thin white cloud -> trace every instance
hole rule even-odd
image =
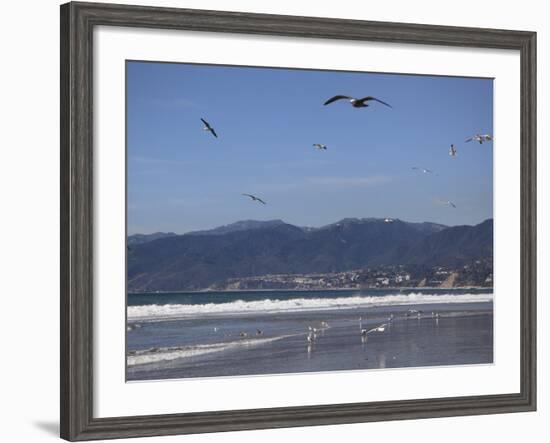
[[[283,192],[306,188],[319,187],[360,188],[371,187],[381,185],[392,181],[392,177],[383,175],[372,175],[374,176],[356,177],[340,177],[334,176],[330,177],[309,177],[300,182],[273,183],[261,185],[255,188],[263,192]]]
[[[315,185],[321,185],[345,187],[369,187],[387,183],[391,181],[391,177],[383,175],[372,175],[374,176],[356,177],[311,177],[307,179],[308,182]]]
[[[282,169],[289,170],[287,169],[309,168],[329,165],[330,161],[323,159],[307,159],[309,160],[295,161],[284,162],[276,163],[278,162],[263,164],[262,167],[266,169]]]
[[[184,98],[160,98],[146,99],[149,104],[160,107],[164,108],[175,109],[173,108],[180,109],[190,108],[193,109],[204,109],[204,107],[188,99]]]
[[[211,198],[198,197],[192,197],[188,198],[182,197],[171,197],[166,200],[166,203],[171,206],[177,207],[190,208],[196,209],[197,208],[203,208],[215,205],[219,205],[219,201]]]
[[[167,159],[148,157],[136,156],[132,156],[127,159],[131,162],[146,165],[164,165],[171,166],[192,165],[193,162],[182,160]]]
[[[294,183],[288,182],[286,183],[274,183],[262,184],[253,188],[258,190],[258,192],[285,192],[294,190],[308,185],[305,183]]]

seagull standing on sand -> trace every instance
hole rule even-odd
[[[449,156],[454,157],[457,155],[457,151],[453,144],[451,144],[449,151]]]
[[[308,326],[308,333],[306,337],[308,343],[313,343],[316,339],[317,338],[316,333],[317,332],[316,328],[314,328],[310,326]]]
[[[370,96],[365,97],[361,98],[356,98],[348,96],[342,95],[337,95],[327,100],[324,104],[325,106],[339,100],[345,99],[349,101],[351,105],[355,108],[362,108],[370,106],[367,102],[371,101],[375,101],[380,103],[391,108],[393,107],[387,103],[380,100],[374,97]]]
[[[203,130],[208,131],[215,137],[218,138],[218,137],[215,131],[211,125],[205,120],[203,118],[199,119],[202,121],[204,125]]]
[[[312,145],[317,148],[319,150],[327,150],[327,146],[323,144],[315,143]]]
[[[371,329],[367,331],[367,334],[374,332],[384,332],[387,325],[385,322],[384,324],[380,325],[377,327]]]
[[[413,309],[409,309],[406,313],[406,317],[410,317],[414,314],[418,315],[417,316],[423,312],[420,310]]]
[[[361,335],[365,338],[368,333],[368,330],[363,328],[362,323],[362,317],[359,317],[359,327]]]
[[[479,144],[483,144],[485,142],[492,141],[494,140],[493,136],[492,136],[488,134],[477,134],[465,140],[465,142],[475,141],[479,143]]]
[[[254,201],[258,201],[258,202],[263,204],[266,205],[266,202],[261,199],[260,198],[250,194],[243,193],[242,195],[245,196],[249,197]]]

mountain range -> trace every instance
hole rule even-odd
[[[419,223],[371,218],[352,218],[318,228],[299,227],[277,220],[264,221],[246,220],[205,231],[197,231],[179,235],[173,233],[137,234],[128,237],[128,291],[142,291],[201,290],[221,283],[231,278],[281,274],[330,273],[383,265],[459,266],[474,260],[493,257],[493,220],[489,219],[475,226],[448,226],[427,222]]]
[[[127,241],[127,245],[130,246],[144,243],[162,238],[170,237],[176,235],[175,233],[171,232],[168,233],[160,232],[149,234],[135,234],[128,237]]]

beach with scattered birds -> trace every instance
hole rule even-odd
[[[475,364],[491,364],[493,360],[493,297],[490,290],[450,290],[404,292],[395,291],[318,291],[313,294],[292,292],[241,292],[202,294],[129,294],[128,322],[127,381],[222,376],[255,375],[347,370],[376,369]]]
[[[485,364],[493,364],[493,79],[323,70],[250,67],[135,61],[127,63],[127,282],[126,375],[128,381]]]

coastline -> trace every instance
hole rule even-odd
[[[141,291],[137,292],[127,291],[128,295],[182,294],[194,294],[239,293],[276,292],[284,293],[291,292],[313,292],[317,291],[330,292],[359,291],[387,291],[410,292],[426,290],[487,290],[493,293],[494,287],[476,286],[458,286],[450,288],[443,288],[439,286],[407,287],[395,287],[389,286],[382,288],[358,288],[354,287],[334,288],[284,289],[262,289],[214,290],[207,289],[197,290],[181,290],[159,291]]]

